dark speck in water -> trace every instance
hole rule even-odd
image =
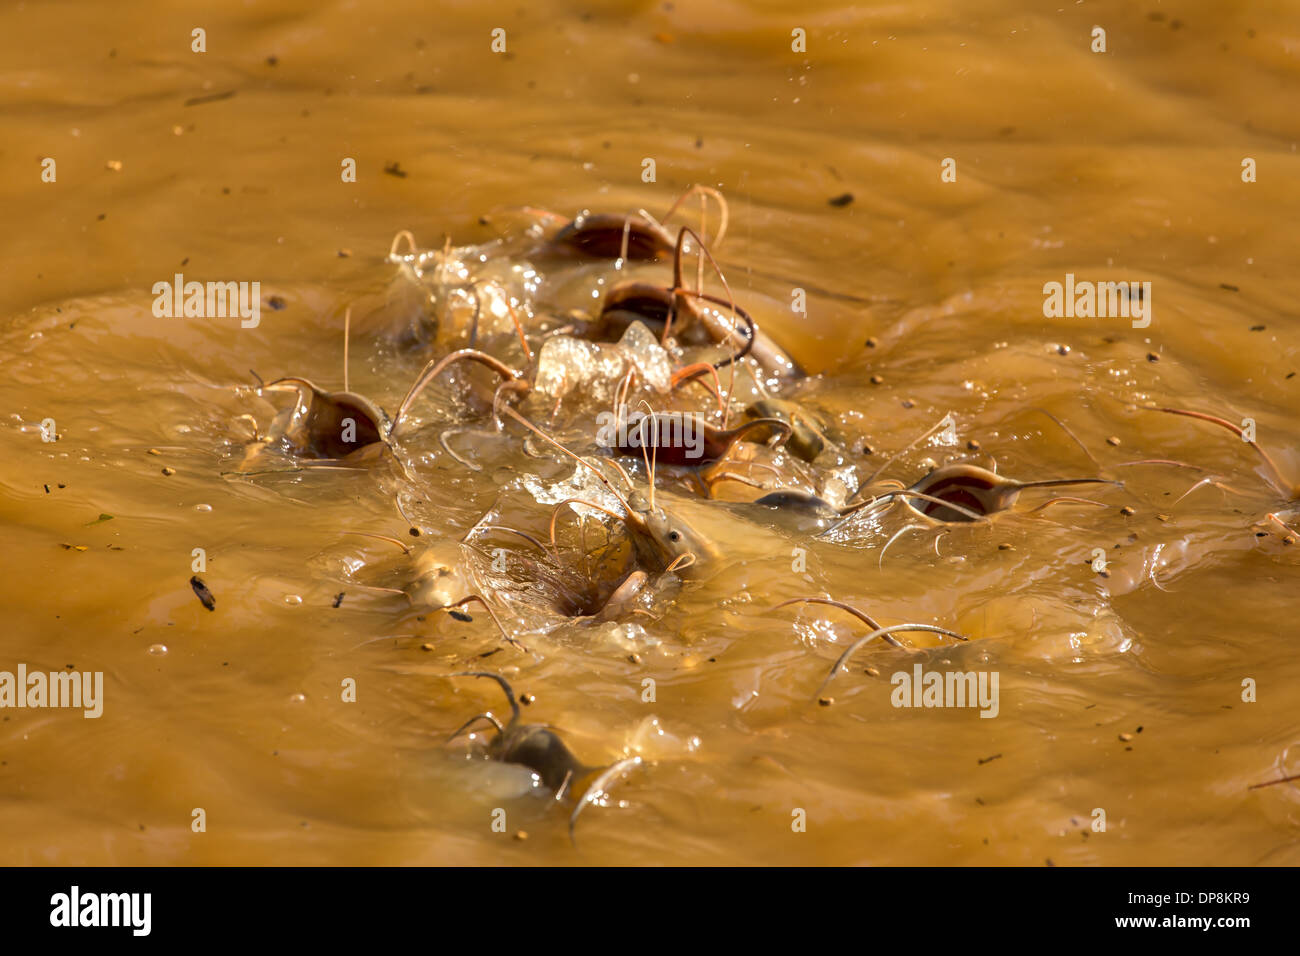
[[[215,598],[204,582],[197,576],[193,576],[190,580],[190,584],[196,595],[207,610],[211,611],[215,611]]]

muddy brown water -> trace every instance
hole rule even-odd
[[[1025,9],[998,1],[955,16],[945,4],[773,6],[732,2],[480,5],[270,3],[200,16],[186,4],[10,4],[0,11],[0,203],[5,212],[0,318],[0,602],[5,616],[2,669],[103,671],[104,714],[5,708],[0,724],[0,861],[8,864],[307,863],[1295,864],[1300,861],[1300,787],[1247,788],[1300,770],[1295,546],[1266,514],[1298,522],[1248,446],[1211,424],[1136,410],[1148,401],[1255,421],[1259,441],[1296,481],[1300,347],[1294,246],[1299,15],[1290,7],[1186,3]],[[933,462],[971,456],[1023,479],[1102,474],[1126,483],[1060,492],[1099,500],[1030,511],[1051,494],[1027,492],[1013,511],[977,526],[917,527],[901,508],[830,542],[724,503],[690,503],[687,486],[665,480],[663,499],[691,509],[725,558],[715,576],[658,583],[650,611],[602,623],[556,620],[499,584],[487,596],[531,653],[505,649],[486,616],[417,615],[398,597],[359,586],[391,572],[397,549],[343,531],[405,534],[399,497],[432,541],[458,539],[487,513],[538,532],[550,507],[533,499],[572,477],[572,465],[524,455],[519,437],[456,441],[483,469],[465,469],[440,449],[437,430],[475,415],[445,383],[419,402],[411,485],[385,467],[235,477],[252,416],[265,428],[274,409],[254,394],[249,370],[342,388],[342,311],[354,305],[350,384],[391,411],[429,353],[396,348],[380,332],[412,309],[386,253],[394,233],[409,228],[422,248],[488,242],[519,207],[661,212],[691,182],[714,184],[731,200],[730,235],[716,252],[739,299],[815,375],[787,392],[828,419],[857,481],[949,412],[956,440],[906,452],[885,473],[910,484]],[[504,707],[490,683],[442,676],[465,667],[502,670],[588,765],[641,753],[646,763],[583,817],[572,849],[564,818],[522,769],[477,760],[443,738],[474,712]],[[931,622],[972,636],[962,647],[915,635],[916,654],[868,644],[816,703],[815,688],[861,625],[830,607],[771,609],[783,599],[820,594],[855,604],[885,623]],[[151,287],[180,271],[187,279],[261,282],[261,322],[153,316]],[[892,707],[890,675],[913,667],[998,674],[999,712]],[[1151,320],[1043,316],[1043,284],[1077,279],[1151,281]],[[193,548],[204,548],[216,610],[205,611],[189,586]],[[561,432],[579,442],[590,407],[575,397]],[[1150,458],[1181,460],[1208,470],[1120,464]],[[807,316],[790,311],[794,287],[807,290]],[[1094,25],[1107,30],[1107,53],[1090,52]],[[206,53],[190,51],[193,28],[206,28]],[[791,52],[793,29],[807,30],[807,52]],[[341,182],[343,159],[356,159],[357,182]],[[1065,421],[1085,450],[1037,409]]]

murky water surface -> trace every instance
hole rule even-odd
[[[424,4],[261,2],[199,14],[188,4],[8,4],[0,13],[4,286],[0,290],[3,669],[103,671],[104,714],[6,708],[0,721],[0,860],[7,864],[290,863],[1300,863],[1300,788],[1247,786],[1300,771],[1295,544],[1300,338],[1294,246],[1300,15],[1288,4],[983,5],[955,15],[949,5],[666,3]],[[251,443],[295,397],[256,386],[289,375],[342,390],[344,310],[353,312],[348,385],[392,414],[425,361],[464,342],[470,299],[437,274],[418,284],[387,253],[399,230],[484,279],[479,343],[516,369],[527,363],[499,301],[514,294],[539,348],[543,330],[591,314],[619,278],[670,281],[667,264],[610,265],[547,257],[528,236],[583,211],[662,214],[692,182],[716,186],[731,203],[727,237],[713,250],[738,301],[811,375],[768,391],[821,418],[830,445],[812,465],[747,442],[728,469],[760,485],[798,487],[839,503],[872,475],[910,486],[935,466],[962,459],[1022,480],[1101,476],[1124,484],[1031,489],[989,521],[935,525],[898,500],[816,539],[807,520],[745,504],[764,492],[730,479],[706,502],[690,477],[660,468],[657,499],[717,553],[598,613],[635,554],[606,515],[559,506],[558,561],[508,526],[546,544],[552,508],[569,496],[618,507],[590,475],[509,420],[500,435],[490,425],[491,371],[464,364],[422,394],[400,435],[402,458],[307,469]],[[644,759],[567,837],[567,814],[523,768],[482,760],[446,735],[478,711],[508,712],[491,682],[444,676],[467,668],[503,672],[587,766]],[[520,411],[584,454],[628,361],[643,369],[632,396],[666,408],[709,410],[705,387],[656,393],[654,372],[700,356],[605,344],[596,352],[555,338]],[[261,320],[155,317],[153,285],[178,273],[193,281],[260,282]],[[998,675],[998,710],[893,707],[891,675],[916,667]],[[1044,316],[1044,283],[1150,281],[1145,329],[1124,317]],[[487,601],[528,653],[509,648],[480,606],[464,621],[393,594],[442,564]],[[883,624],[936,624],[972,638],[897,634],[912,651],[869,642],[818,698],[817,687],[864,624],[828,605],[775,606],[804,595],[849,602]],[[1251,422],[1282,479],[1245,442],[1208,422],[1140,409],[1153,402]],[[204,549],[211,613],[190,588],[195,549]],[[1094,24],[1107,30],[1107,53],[1090,52]],[[701,224],[694,199],[673,220]],[[736,401],[758,395],[742,369]],[[953,426],[910,444],[947,415]],[[645,466],[623,459],[642,490]]]

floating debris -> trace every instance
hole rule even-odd
[[[190,584],[194,592],[204,607],[210,612],[215,610],[215,598],[204,582],[197,575],[191,577]]]

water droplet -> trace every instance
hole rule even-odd
[[[303,600],[301,596],[294,594],[288,594],[290,595],[285,595],[284,600],[287,605],[293,605],[291,606],[301,605]]]
[[[168,653],[168,649],[165,644],[155,643],[148,648],[148,654],[155,656],[163,656]]]
[[[305,695],[301,693],[296,693],[290,696],[290,703],[302,703],[306,701]]]
[[[199,512],[205,513],[209,513],[213,510],[211,505],[206,503],[201,503],[195,506],[195,510]]]

